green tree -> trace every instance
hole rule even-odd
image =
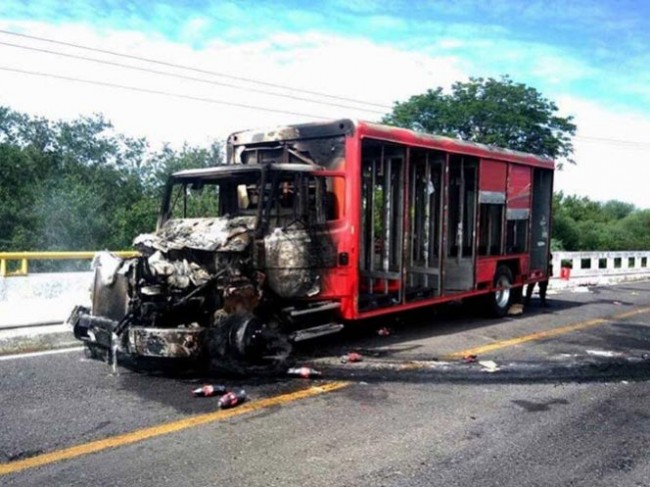
[[[29,116],[0,106],[0,222],[0,250],[44,250],[117,249],[130,247],[133,238],[140,233],[153,230],[159,208],[161,192],[169,173],[182,169],[209,166],[222,161],[222,145],[218,142],[207,148],[186,145],[177,151],[168,146],[152,153],[146,140],[130,138],[116,132],[109,121],[98,115],[67,121],[53,122],[43,118]]]
[[[621,250],[639,250],[650,249],[650,210],[638,210],[631,204],[615,200],[611,200],[604,203],[593,201],[586,197],[568,196],[558,191],[553,198],[553,227],[552,231],[555,248],[570,251],[608,250],[614,251]]]
[[[560,165],[564,162],[574,163],[572,158],[573,148],[571,138],[575,133],[576,127],[571,116],[559,117],[557,105],[546,98],[534,88],[512,81],[507,75],[498,80],[491,78],[471,78],[466,82],[457,82],[452,85],[450,94],[441,88],[431,89],[425,93],[413,96],[405,102],[396,102],[392,112],[383,119],[384,123],[426,132],[533,153],[557,160]]]

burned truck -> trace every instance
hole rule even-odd
[[[168,179],[155,232],[136,236],[134,243],[139,255],[129,259],[121,259],[107,252],[99,253],[93,261],[94,275],[90,308],[77,307],[70,319],[76,337],[84,342],[93,357],[119,352],[139,357],[208,359],[220,366],[245,372],[267,370],[284,366],[291,350],[291,342],[340,330],[343,326],[336,320],[337,302],[323,297],[323,282],[328,270],[338,263],[330,228],[338,210],[332,168],[343,159],[343,136],[329,133],[315,134],[304,141],[304,130],[281,137],[266,137],[263,143],[236,144],[241,135],[231,135],[227,164],[201,169],[179,171]]]
[[[78,309],[72,316],[75,333],[94,352],[115,348],[134,356],[202,358],[248,372],[283,367],[289,354],[291,342],[340,330],[342,325],[467,298],[494,316],[504,316],[525,285],[549,280],[550,230],[554,161],[535,155],[366,122],[339,120],[330,122],[294,125],[268,131],[244,131],[229,136],[225,165],[179,172],[169,179],[155,232],[135,238],[138,257],[125,260],[106,254],[97,256],[91,307]]]

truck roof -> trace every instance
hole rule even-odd
[[[235,132],[228,137],[228,147],[278,141],[350,135],[357,133],[361,136],[371,137],[398,143],[431,148],[453,153],[467,154],[483,158],[515,162],[552,169],[556,166],[552,159],[529,153],[437,135],[371,122],[349,119],[336,120],[280,126],[267,129],[254,129]]]

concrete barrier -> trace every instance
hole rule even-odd
[[[90,300],[89,293],[93,272],[63,272],[61,273],[37,273],[24,276],[0,277],[0,328],[36,325],[34,324],[61,322],[67,318],[75,304],[89,304]]]
[[[550,285],[557,288],[590,285],[594,286],[605,285],[634,280],[650,279],[650,251],[623,251],[619,252],[601,251],[599,252],[553,252],[553,278]]]
[[[22,276],[0,277],[0,328],[27,326],[36,324],[61,322],[66,319],[73,307],[78,304],[89,305],[89,293],[93,272],[66,272],[64,273],[38,273]],[[554,276],[551,280],[550,287],[558,290],[587,285],[605,285],[626,281],[650,278],[650,251],[637,251],[633,252],[554,252],[553,257]],[[570,277],[566,279],[559,279],[562,265],[571,266]]]

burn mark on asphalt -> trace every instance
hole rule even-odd
[[[5,457],[10,461],[14,461],[21,460],[39,455],[43,453],[44,451],[40,449],[36,449],[32,450],[24,450],[14,454],[5,454]]]
[[[570,402],[564,399],[554,399],[544,402],[536,402],[524,400],[512,400],[511,402],[524,409],[528,412],[540,412],[549,411],[553,405],[566,405]]]

